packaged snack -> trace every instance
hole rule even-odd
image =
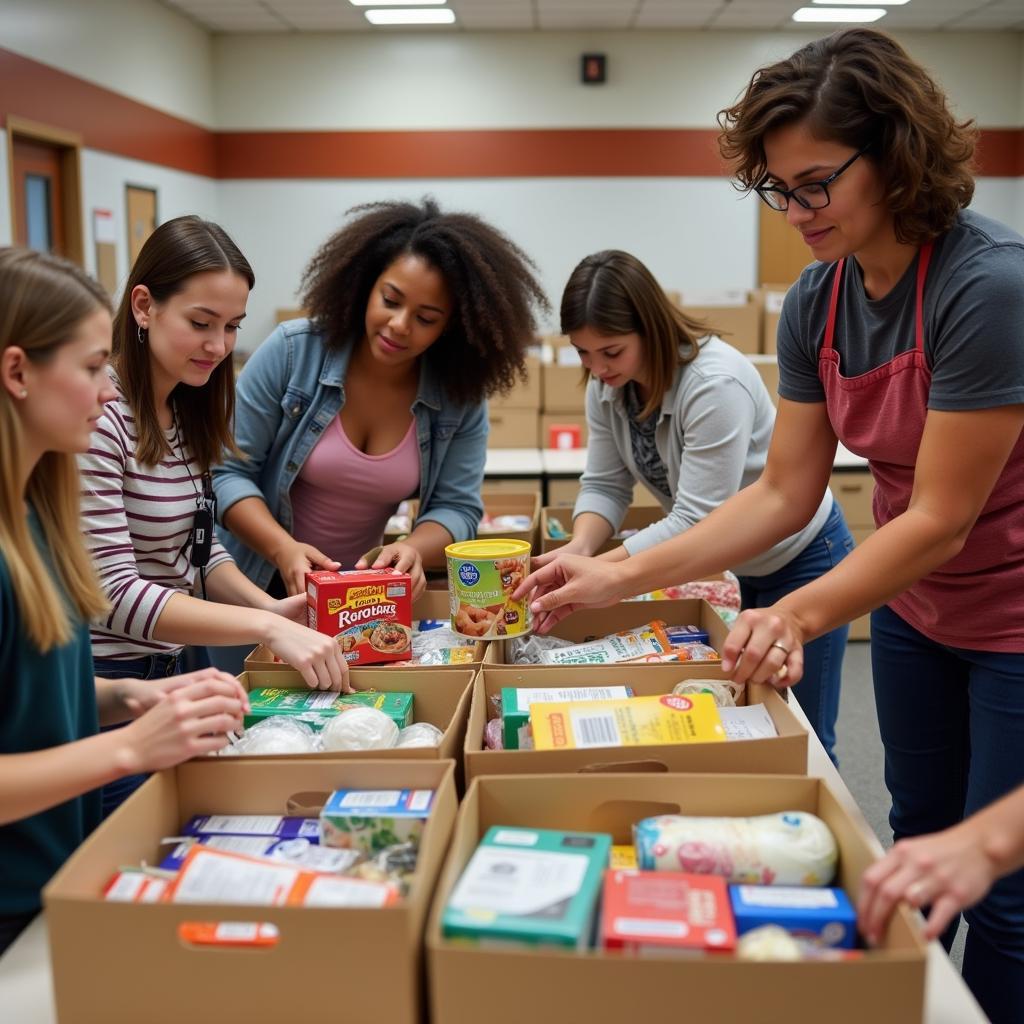
[[[400,898],[397,889],[390,884],[301,870],[293,865],[195,845],[187,854],[178,873],[165,894],[165,901],[179,903],[238,903],[268,906],[318,906],[374,908],[393,905]]]
[[[673,646],[695,643],[708,644],[711,637],[707,632],[694,625],[679,626],[665,625],[664,629],[669,642]]]
[[[441,744],[444,734],[440,729],[430,723],[421,722],[408,726],[400,731],[396,744],[396,748],[437,747]]]
[[[306,574],[307,624],[311,628],[335,638],[351,666],[407,660],[411,649],[411,577],[388,568],[337,572],[319,571]]]
[[[739,960],[759,962],[774,961],[791,962],[800,961],[803,957],[801,947],[789,933],[777,926],[766,925],[743,934],[738,940],[736,954]]]
[[[534,705],[531,711],[531,726],[535,750],[551,750],[594,747],[613,747],[701,742],[724,742],[726,738],[713,698],[705,693],[688,697],[671,695],[638,697],[609,701]]]
[[[237,836],[216,835],[189,838],[180,841],[160,863],[160,868],[169,871],[178,871],[192,847],[198,844],[214,849],[285,862],[304,869],[325,872],[343,872],[354,866],[362,857],[357,851],[330,849],[319,846],[319,836],[290,839],[260,836]]]
[[[637,869],[637,862],[635,850],[632,845],[624,844],[612,845],[609,864],[611,869]]]
[[[856,941],[856,912],[842,888],[833,888],[744,885],[731,885],[729,891],[737,932],[741,935],[765,925],[776,925],[783,928],[796,939],[829,948],[853,948]]]
[[[672,692],[678,695],[691,695],[697,693],[709,693],[714,697],[716,705],[721,709],[735,707],[745,691],[745,685],[726,680],[711,680],[697,679],[684,681],[675,685]]]
[[[714,876],[629,870],[611,870],[605,873],[602,904],[601,931],[603,947],[638,953],[677,950],[730,951],[736,946],[736,931],[725,880]]]
[[[468,942],[517,941],[529,944],[546,944],[582,949],[590,944],[603,870],[607,865],[612,838],[602,833],[581,833],[494,826],[489,829],[467,865],[452,892],[441,919],[444,936]]]
[[[432,807],[434,790],[393,790],[379,791],[343,789],[333,792],[321,812],[320,821],[321,844],[329,847],[360,850],[369,856],[389,846],[409,842],[418,844]]]
[[[313,753],[321,747],[315,731],[305,722],[296,717],[282,715],[262,719],[245,729],[244,734],[221,753],[228,755],[289,755]]]
[[[633,690],[625,686],[610,686],[604,687],[548,688],[523,688],[503,687],[501,691],[501,712],[503,727],[503,749],[533,749],[533,743],[530,731],[530,706],[536,703],[555,703],[588,702],[631,698]]]
[[[288,817],[268,815],[206,815],[189,818],[182,830],[182,836],[233,835],[243,835],[273,837],[282,839],[319,837],[319,821],[315,818]]]
[[[248,728],[264,719],[279,716],[294,717],[318,730],[323,728],[327,721],[344,711],[358,707],[372,707],[389,716],[400,729],[413,722],[414,696],[410,691],[358,691],[344,694],[332,691],[316,691],[270,687],[253,689],[249,694],[250,710],[244,717],[244,725]]]
[[[719,875],[737,884],[827,886],[834,877],[838,854],[837,843],[828,826],[816,816],[804,811],[787,811],[753,817],[705,817],[666,815],[644,819],[634,826],[634,841],[639,867],[643,870],[680,871]]]
[[[530,546],[526,541],[496,540],[467,541],[448,545],[445,550],[447,565],[452,630],[458,635],[476,640],[520,636],[530,632],[532,625],[528,601],[512,601],[512,594],[529,573]]]
[[[499,750],[504,749],[503,744],[503,722],[500,717],[488,720],[484,733],[484,745],[486,749],[495,750]]]
[[[641,659],[648,655],[666,654],[672,649],[664,629],[664,623],[658,619],[643,626],[613,634],[602,639],[541,652],[541,663],[551,665],[594,665],[618,663]]]

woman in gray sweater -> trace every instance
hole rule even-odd
[[[574,511],[572,540],[557,553],[592,555],[618,531],[638,481],[662,504],[664,518],[631,536],[601,558],[617,562],[690,529],[733,494],[757,480],[764,467],[776,413],[765,386],[750,360],[674,307],[647,267],[629,253],[612,250],[589,255],[575,268],[563,293],[560,327],[580,353],[588,379],[586,406],[589,435],[586,467]],[[743,607],[766,607],[833,568],[854,547],[839,505],[827,489],[816,512],[802,529],[750,561],[732,567],[740,580]],[[849,628],[845,624],[806,645],[804,676],[798,691],[799,700],[827,751],[833,756],[842,662]],[[534,561],[541,565],[555,554]]]

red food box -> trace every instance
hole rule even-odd
[[[602,943],[605,949],[621,950],[638,953],[672,951],[731,951],[736,946],[736,930],[725,879],[716,876],[669,872],[638,871],[631,869],[612,869],[605,872],[602,911]]]
[[[361,665],[408,660],[411,656],[412,588],[410,575],[389,569],[369,569],[337,572],[319,571],[306,573],[307,626],[334,638],[340,644],[349,665]]]

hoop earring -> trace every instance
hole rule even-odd
[[[148,336],[148,330],[144,329],[140,324],[137,328],[137,332],[138,340],[140,344],[145,344],[147,340]]]

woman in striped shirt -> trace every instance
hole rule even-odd
[[[0,954],[40,910],[40,889],[101,820],[98,787],[128,772],[156,771],[225,746],[228,730],[240,728],[247,697],[236,680],[212,669],[146,684],[130,679],[118,682],[94,676],[87,622],[107,607],[78,531],[79,481],[73,454],[86,450],[104,403],[114,396],[106,368],[111,346],[111,321],[107,298],[101,287],[75,266],[48,254],[4,247],[0,252],[0,563],[0,889]],[[136,720],[116,733],[97,735],[99,724]]]
[[[91,628],[95,671],[106,676],[154,679],[175,674],[184,644],[232,645],[263,643],[299,670],[312,688],[347,688],[347,667],[339,648],[330,638],[306,628],[304,595],[274,601],[246,578],[212,535],[212,519],[208,514],[209,470],[233,444],[230,425],[235,399],[231,355],[254,276],[246,259],[220,227],[193,216],[163,223],[146,242],[130,274],[114,323],[115,399],[105,406],[89,451],[78,460],[83,480],[82,530],[111,608]],[[124,780],[105,794],[105,811],[114,808],[140,780]],[[207,601],[195,597],[194,590],[204,590]]]

